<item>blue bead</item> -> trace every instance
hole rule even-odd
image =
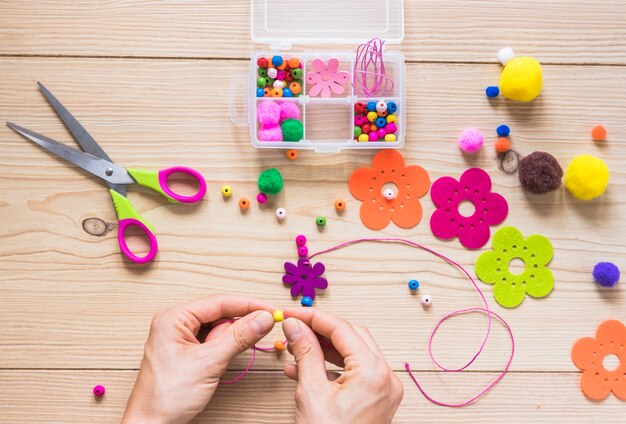
[[[370,111],[376,112],[376,107],[377,103],[375,102],[369,102],[367,105],[367,110]]]
[[[386,126],[387,122],[385,118],[381,117],[380,117],[376,119],[375,124],[378,128],[383,128]]]
[[[499,125],[501,126],[497,127],[497,132],[498,136],[502,137],[506,137],[509,136],[510,132],[510,128],[506,125]]]
[[[278,66],[282,65],[283,61],[283,58],[280,56],[273,56],[272,59],[272,63],[274,66]]]
[[[257,97],[264,97],[264,95],[265,93],[263,88],[257,88],[257,92],[256,93]]]
[[[311,297],[305,296],[301,299],[301,305],[304,307],[311,307],[313,304],[313,300]]]
[[[488,98],[494,98],[498,96],[500,92],[499,88],[496,86],[488,86],[485,91]]]
[[[283,97],[293,97],[293,95],[292,91],[288,88],[283,88]]]
[[[416,280],[410,280],[408,284],[408,285],[411,290],[415,290],[419,288],[419,282]]]
[[[387,105],[387,109],[388,113],[392,114],[396,112],[398,109],[398,107],[396,103],[394,102],[388,102]]]

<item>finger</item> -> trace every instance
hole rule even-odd
[[[384,356],[377,343],[367,328],[359,325],[353,325],[355,330],[361,337],[366,344],[367,344],[371,351],[384,361]]]
[[[320,345],[324,356],[325,361],[335,365],[342,368],[344,367],[344,359],[330,343],[325,344],[320,341]],[[287,344],[287,351],[293,355],[293,352],[289,344]]]
[[[272,312],[276,309],[269,303],[256,299],[226,294],[217,294],[195,300],[186,304],[181,305],[182,308],[193,315],[200,323],[207,323],[215,321],[221,318],[234,317],[242,317],[255,311],[262,310]]]
[[[236,356],[250,348],[257,343],[271,331],[274,326],[275,322],[272,314],[266,311],[257,311],[243,317],[227,326],[223,332],[212,338],[203,345],[206,349],[210,349],[215,358],[222,361],[226,365],[232,361]]]
[[[307,325],[315,332],[329,339],[334,347],[341,356],[345,359],[349,357],[363,360],[369,362],[373,353],[366,344],[350,323],[340,318],[315,308],[295,308],[286,310],[284,313],[291,317],[298,318]]]
[[[300,384],[304,382],[308,386],[314,387],[325,384],[327,382],[324,356],[317,338],[311,329],[299,320],[294,318],[289,318],[282,323],[283,331],[288,341],[299,369],[299,374],[301,378],[298,380]]]
[[[298,381],[298,368],[296,364],[286,364],[284,367],[284,372],[286,376],[290,379],[294,381]],[[341,375],[340,373],[333,371],[326,371],[327,379],[330,381],[334,381],[338,379]]]

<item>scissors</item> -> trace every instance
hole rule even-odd
[[[151,170],[126,169],[114,163],[93,138],[51,92],[38,82],[39,88],[59,117],[84,151],[69,147],[54,140],[7,121],[7,126],[26,138],[55,154],[105,181],[108,186],[117,215],[119,223],[118,232],[118,240],[122,253],[133,262],[142,264],[152,261],[158,252],[158,245],[153,226],[140,216],[127,197],[126,186],[131,184],[138,183],[159,193],[172,203],[197,203],[204,197],[207,188],[205,179],[199,172],[191,168],[180,166],[171,167],[157,171]],[[134,254],[128,246],[125,238],[126,230],[130,227],[137,227],[146,235],[149,241],[149,251],[145,256],[141,257]],[[183,195],[175,193],[168,185],[168,178],[174,173],[188,175],[197,181],[199,186],[197,193],[190,195]]]

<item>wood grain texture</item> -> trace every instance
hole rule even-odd
[[[134,56],[146,57],[247,58],[255,48],[250,39],[250,1],[186,0],[152,1],[138,0],[77,2],[70,0],[43,1],[0,1],[0,54],[23,55]],[[439,0],[405,0],[405,39],[401,47],[410,61],[496,62],[496,51],[509,44],[521,53],[537,56],[544,63],[578,63],[626,64],[626,3],[620,0],[589,1],[529,0],[521,2],[482,0],[443,2]],[[359,13],[367,13],[367,9],[355,10],[354,22],[358,22]]]

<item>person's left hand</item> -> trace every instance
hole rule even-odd
[[[275,309],[271,304],[253,299],[221,294],[204,298],[159,312],[153,318],[140,369],[121,423],[187,423],[205,408],[217,388],[220,378],[231,361],[239,354],[250,348],[270,332],[274,325],[274,318],[270,312]],[[234,317],[242,317],[234,322],[214,322]],[[206,334],[206,324],[210,325]]]

